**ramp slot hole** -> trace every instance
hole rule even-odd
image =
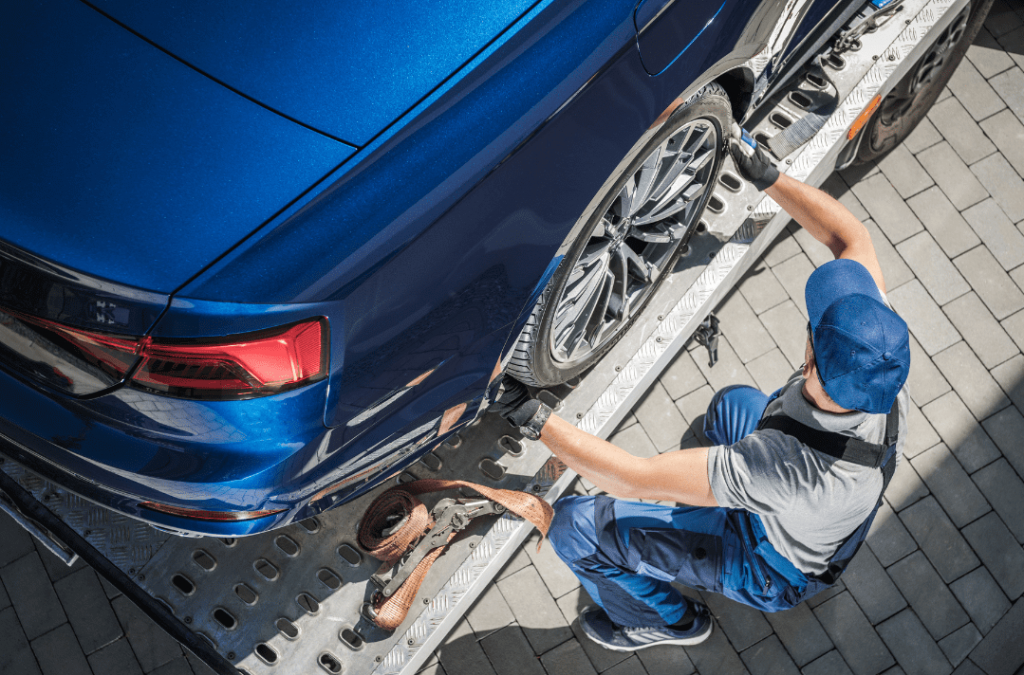
[[[277,652],[270,646],[265,643],[260,643],[256,646],[255,651],[256,655],[262,660],[269,665],[275,665],[279,657]]]
[[[331,590],[336,590],[342,586],[342,581],[340,577],[330,569],[324,568],[317,573],[317,577],[324,586]]]
[[[278,578],[279,574],[279,570],[271,563],[267,560],[262,558],[254,562],[254,569],[262,576],[266,579],[272,581]]]
[[[779,112],[770,114],[769,121],[780,129],[784,129],[792,124],[792,120],[786,115]]]
[[[790,93],[789,97],[792,102],[799,107],[805,109],[809,108],[812,103],[811,99],[805,94],[799,91],[795,91]]]
[[[173,586],[179,590],[183,594],[187,596],[192,594],[196,588],[195,584],[189,579],[180,573],[174,575],[171,580]]]
[[[337,550],[338,555],[348,564],[353,567],[356,567],[360,565],[362,560],[361,554],[348,544],[342,544]]]
[[[211,571],[216,568],[217,562],[213,557],[205,551],[201,549],[199,549],[193,552],[192,557],[193,561],[200,567],[206,571]]]
[[[303,592],[298,595],[296,599],[299,606],[309,614],[315,614],[319,612],[320,608],[319,602],[308,593]]]
[[[342,666],[340,661],[333,655],[328,652],[324,652],[319,657],[318,662],[326,671],[333,674],[337,674],[342,672]]]
[[[808,72],[805,76],[805,80],[814,86],[820,89],[825,88],[827,84],[826,80],[822,77],[812,72]]]
[[[234,538],[222,538],[220,540],[223,545],[230,548],[235,546],[238,540]]]
[[[232,630],[236,628],[238,624],[237,620],[229,612],[222,608],[216,608],[213,613],[213,618],[221,625],[228,630]]]
[[[296,542],[286,535],[279,535],[275,540],[276,547],[290,557],[294,557],[298,555],[300,551],[300,547]]]
[[[421,462],[428,470],[436,472],[442,468],[442,463],[438,456],[432,453],[427,453],[422,457]]]
[[[500,464],[489,458],[484,458],[479,464],[479,469],[485,476],[493,481],[499,481],[504,477],[506,469]]]
[[[830,54],[827,60],[829,65],[836,70],[840,70],[846,67],[846,63],[845,59],[841,56],[833,53],[834,54]]]
[[[363,646],[364,642],[360,635],[350,628],[343,628],[340,632],[339,636],[341,641],[352,650],[359,650]]]
[[[234,591],[237,597],[244,603],[251,606],[256,604],[258,600],[258,594],[252,589],[244,583],[235,584]]]
[[[707,208],[714,213],[719,214],[723,213],[725,209],[725,203],[716,195],[712,195],[707,204]]]
[[[294,640],[298,639],[300,631],[299,627],[286,618],[281,617],[277,620],[275,624],[279,632],[288,640]]]
[[[724,171],[720,176],[719,180],[727,189],[733,192],[739,192],[742,188],[742,183],[739,178],[732,174]]]
[[[319,521],[315,518],[308,518],[308,519],[300,521],[299,524],[307,533],[311,534],[315,534],[319,532],[321,528]]]
[[[503,451],[514,457],[520,457],[524,450],[523,444],[510,436],[504,436],[499,440],[499,444]]]

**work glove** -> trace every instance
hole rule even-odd
[[[489,406],[488,411],[497,413],[509,422],[512,426],[518,427],[522,426],[532,419],[541,405],[540,401],[532,398],[525,385],[510,377],[504,376],[497,399]]]
[[[778,180],[779,172],[769,157],[759,146],[756,142],[743,132],[737,124],[733,121],[729,143],[730,152],[737,167],[744,179],[750,182],[759,190],[764,190],[772,185]]]

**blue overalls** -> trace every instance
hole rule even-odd
[[[571,496],[557,501],[549,538],[557,554],[574,571],[591,597],[602,606],[616,624],[626,626],[660,626],[674,624],[686,614],[691,602],[669,582],[722,595],[769,613],[787,609],[834,583],[865,538],[882,499],[862,525],[838,548],[825,575],[806,576],[768,542],[760,517],[742,509],[699,507],[674,507],[617,500],[606,496],[591,497]],[[885,446],[873,446],[859,441],[848,453],[843,446],[850,438],[810,429],[778,414],[761,420],[766,406],[779,392],[769,396],[751,387],[735,386],[719,390],[710,403],[704,425],[704,433],[714,445],[731,445],[758,428],[777,428],[804,441],[803,432],[817,433],[815,449],[831,445],[840,448],[827,453],[874,466],[883,470],[883,493],[893,472],[898,414],[895,403],[889,415]],[[858,461],[858,456],[873,448],[876,452],[867,461]]]

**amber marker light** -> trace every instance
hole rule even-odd
[[[848,140],[853,140],[861,130],[878,108],[882,100],[881,95],[875,95],[854,121],[848,131],[847,136]]]

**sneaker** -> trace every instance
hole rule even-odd
[[[634,651],[657,645],[675,645],[688,646],[698,644],[709,638],[714,624],[705,605],[697,605],[698,614],[690,628],[684,631],[667,627],[629,627],[616,625],[602,608],[594,606],[585,608],[580,615],[580,624],[585,634],[593,641],[610,650],[624,652]]]

